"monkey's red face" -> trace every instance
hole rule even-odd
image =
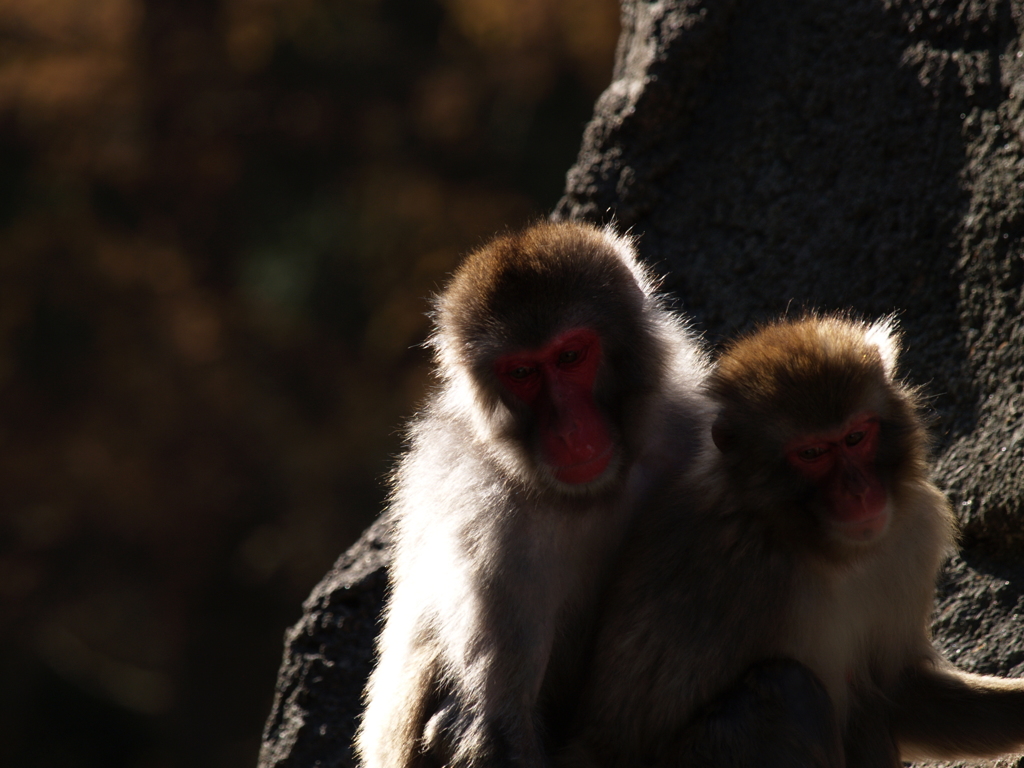
[[[608,467],[613,454],[613,442],[605,418],[595,402],[594,387],[602,353],[600,336],[588,327],[565,332],[543,347],[504,355],[495,364],[496,375],[508,391],[527,405],[535,417],[539,431],[541,456],[558,481],[572,485],[588,483],[600,477]]]
[[[880,421],[874,413],[862,413],[851,418],[843,428],[830,433],[801,436],[791,442],[786,449],[787,460],[798,472],[817,486],[825,501],[830,526],[843,537],[859,541],[871,541],[884,533],[889,517],[886,492],[875,465],[880,433]]]

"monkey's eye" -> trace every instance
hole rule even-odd
[[[563,366],[572,364],[580,360],[581,354],[579,350],[565,350],[559,354],[558,361],[558,365]]]
[[[854,446],[861,442],[864,438],[866,433],[862,430],[857,430],[846,435],[844,441],[847,446]]]
[[[797,453],[798,457],[803,461],[810,462],[817,460],[827,452],[827,449],[823,446],[812,446],[799,450]]]
[[[517,380],[524,380],[534,373],[535,368],[526,366],[518,366],[508,371],[507,374],[510,378]]]

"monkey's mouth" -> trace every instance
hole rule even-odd
[[[851,520],[840,520],[833,518],[831,524],[834,530],[843,538],[852,542],[869,543],[882,537],[887,529],[891,514],[888,504],[884,504],[874,515]]]
[[[556,479],[563,483],[579,485],[594,481],[604,474],[610,463],[614,452],[613,447],[609,446],[606,450],[594,458],[579,463],[556,466],[552,466],[552,472]]]

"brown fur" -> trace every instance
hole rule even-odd
[[[946,500],[928,478],[926,435],[915,391],[895,379],[896,338],[887,322],[870,325],[839,317],[813,317],[770,325],[736,343],[724,354],[706,387],[720,413],[697,461],[639,520],[611,590],[579,716],[580,732],[564,752],[567,766],[598,766],[738,764],[731,756],[764,753],[750,722],[737,724],[732,738],[707,743],[706,709],[760,659],[792,658],[807,666],[826,685],[845,739],[847,765],[897,765],[902,755],[986,756],[1024,746],[1024,683],[966,675],[943,662],[932,647],[928,630],[937,571],[954,544],[954,519]],[[831,529],[812,484],[787,465],[782,447],[798,436],[831,430],[866,408],[882,418],[875,467],[887,490],[891,519],[881,538],[867,542],[847,540]],[[722,750],[708,761],[708,750]]]
[[[543,224],[499,238],[469,256],[437,303],[434,345],[440,385],[410,429],[410,446],[395,472],[392,504],[397,540],[385,626],[378,643],[379,659],[366,691],[367,706],[356,744],[365,768],[406,768],[412,766],[544,765],[545,739],[554,738],[564,703],[577,692],[593,614],[607,570],[633,514],[657,479],[693,454],[697,422],[707,421],[705,399],[697,392],[707,364],[682,322],[663,307],[629,240],[584,224]],[[594,400],[612,436],[616,456],[602,478],[581,488],[557,483],[539,453],[534,414],[499,385],[493,366],[501,355],[540,347],[565,330],[582,327],[595,331],[601,339],[601,362],[594,384]]]

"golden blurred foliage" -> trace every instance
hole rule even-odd
[[[424,350],[427,300],[464,252],[496,231],[546,213],[559,195],[594,99],[608,80],[619,20],[612,0],[0,0],[0,638],[4,647],[0,703],[0,764],[24,766],[252,766],[269,705],[285,627],[298,617],[304,596],[383,504],[383,476],[400,445],[399,428],[429,384]]]

